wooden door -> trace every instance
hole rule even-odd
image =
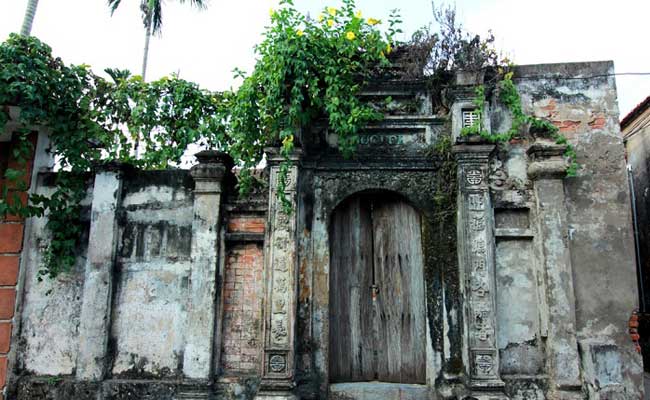
[[[404,383],[425,383],[425,313],[423,260],[421,248],[420,217],[414,209],[400,199],[359,196],[348,201],[335,210],[330,227],[331,265],[330,276],[330,378],[332,382],[378,381]]]

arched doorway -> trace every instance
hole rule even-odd
[[[426,328],[425,295],[420,214],[400,197],[390,193],[382,192],[356,195],[346,200],[334,210],[330,223],[330,291],[329,374],[331,383],[375,381],[409,384],[424,384],[426,379]]]

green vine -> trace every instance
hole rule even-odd
[[[393,51],[393,35],[399,32],[399,16],[393,12],[385,33],[380,32],[381,21],[363,17],[353,0],[344,0],[340,9],[328,6],[315,21],[299,13],[290,0],[282,0],[279,9],[271,11],[271,23],[264,35],[264,40],[256,48],[257,62],[251,74],[235,73],[244,80],[238,89],[219,93],[202,90],[195,84],[173,76],[148,83],[126,71],[112,69],[106,70],[111,79],[96,76],[87,66],[69,66],[52,56],[50,47],[35,38],[12,35],[0,47],[0,105],[10,105],[20,109],[18,128],[13,135],[12,150],[19,166],[5,170],[0,200],[0,217],[11,214],[27,217],[48,215],[47,228],[52,235],[39,276],[53,277],[74,267],[77,242],[83,228],[80,221],[81,202],[86,195],[86,173],[105,163],[117,162],[130,164],[143,169],[157,169],[177,165],[190,145],[195,143],[228,152],[241,169],[239,184],[241,193],[248,192],[252,181],[250,170],[262,161],[265,146],[280,146],[285,161],[280,164],[278,192],[286,211],[291,212],[291,204],[285,196],[286,179],[290,165],[289,158],[300,137],[300,132],[318,119],[326,118],[331,132],[337,135],[339,149],[346,157],[351,155],[358,142],[358,130],[371,121],[382,118],[381,114],[362,102],[357,95],[367,81],[368,71],[390,66],[387,56]],[[33,150],[29,138],[30,128],[39,125],[48,127],[59,169],[54,192],[48,195],[31,194],[27,205],[20,201],[20,193],[27,190],[26,164]],[[9,110],[0,109],[0,130],[9,120]]]
[[[381,119],[383,115],[359,98],[359,92],[377,72],[393,71],[407,65],[415,75],[429,71],[432,81],[442,81],[452,69],[478,70],[499,65],[491,34],[486,40],[468,35],[454,25],[453,10],[441,11],[434,15],[442,28],[430,36],[422,31],[415,42],[401,47],[393,38],[399,32],[400,16],[393,12],[381,32],[382,21],[365,17],[356,8],[354,0],[343,0],[340,8],[326,7],[315,20],[299,13],[290,0],[281,0],[278,10],[271,10],[271,21],[260,44],[256,46],[257,65],[249,75],[237,70],[236,77],[242,80],[238,89],[221,92],[204,91],[194,83],[172,76],[148,83],[124,70],[108,69],[109,80],[94,74],[87,65],[69,66],[53,56],[49,47],[35,38],[12,35],[0,47],[0,105],[17,107],[20,111],[12,142],[12,154],[19,166],[5,169],[0,194],[0,217],[11,214],[27,217],[48,215],[47,228],[52,236],[38,277],[55,277],[75,265],[77,242],[83,230],[80,220],[81,204],[86,195],[88,173],[105,163],[126,163],[142,169],[160,169],[178,165],[191,144],[229,152],[240,169],[239,191],[246,194],[252,183],[251,170],[263,160],[265,146],[279,147],[284,160],[279,167],[278,196],[286,211],[291,212],[292,204],[284,195],[294,147],[301,144],[301,133],[320,120],[327,120],[329,132],[338,136],[338,148],[346,158],[352,155],[359,141],[359,131],[370,122]],[[47,125],[59,168],[54,191],[48,195],[32,194],[26,204],[19,195],[27,190],[26,164],[33,150],[29,128]],[[498,83],[499,99],[513,114],[513,126],[503,134],[487,134],[479,124],[463,130],[463,135],[478,134],[491,141],[506,141],[515,136],[523,125],[529,123],[532,128],[552,132],[558,143],[567,143],[551,123],[523,115],[520,97],[509,73]],[[476,108],[482,115],[486,87],[478,86]],[[0,131],[9,120],[9,109],[0,108]],[[447,154],[451,142],[444,142],[437,152]],[[569,145],[567,155],[575,161],[575,153]],[[574,161],[569,172],[576,173]]]
[[[520,94],[516,86],[513,81],[513,72],[508,72],[503,75],[503,79],[497,82],[498,98],[501,103],[506,106],[512,117],[512,122],[510,127],[507,131],[499,133],[492,133],[484,129],[481,124],[484,112],[484,105],[486,101],[485,85],[478,85],[475,90],[474,109],[477,115],[477,118],[472,125],[461,129],[461,136],[477,135],[486,140],[493,143],[503,142],[507,142],[516,137],[520,134],[522,127],[528,124],[531,131],[548,133],[558,144],[566,145],[565,156],[570,163],[567,169],[567,176],[576,176],[578,167],[576,160],[577,155],[573,146],[569,143],[565,136],[560,133],[557,127],[547,120],[527,115],[523,112]]]

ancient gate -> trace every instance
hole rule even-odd
[[[423,264],[420,217],[416,210],[401,199],[386,193],[376,193],[355,196],[341,204],[334,212],[330,224],[331,267],[330,282],[330,382],[343,382],[376,381],[403,383],[425,383],[426,375],[426,326]]]

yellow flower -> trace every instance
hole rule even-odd
[[[383,49],[380,53],[381,57],[385,57],[385,56]]]
[[[331,16],[335,16],[337,12],[337,9],[333,7],[329,7],[328,6],[327,11]]]
[[[369,18],[368,20],[368,24],[371,25],[375,25],[380,23],[382,21],[373,18]]]
[[[356,37],[354,32],[348,31],[346,34],[346,38],[349,40],[354,40],[355,38]]]
[[[272,8],[269,9],[269,14],[271,17],[275,14],[275,10]]]
[[[390,44],[387,44],[386,50],[386,54],[390,54],[392,52],[392,48]]]
[[[299,30],[296,31],[296,35],[299,37],[303,36],[304,32],[303,31],[299,29]]]
[[[319,14],[317,18],[318,22],[322,22],[324,19],[324,18],[323,14]]]
[[[334,24],[334,20],[332,19],[328,19],[327,22],[328,27],[332,27]]]
[[[294,137],[293,135],[288,135],[290,136],[285,137],[282,142],[285,146],[289,144],[289,143],[293,143]]]
[[[361,10],[359,10],[355,13],[355,17],[360,19],[362,18],[362,14]]]

